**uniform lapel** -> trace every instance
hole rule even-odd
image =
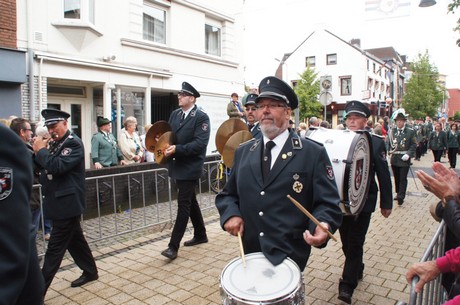
[[[249,161],[251,170],[254,176],[257,183],[261,186],[263,186],[262,165],[261,167],[262,159],[263,142],[261,139],[257,139],[252,145],[250,148],[250,156]]]

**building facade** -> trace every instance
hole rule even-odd
[[[227,118],[225,107],[229,100],[231,92],[244,93],[243,73],[240,64],[240,54],[235,43],[243,32],[238,22],[233,16],[241,9],[242,1],[229,1],[219,0],[211,2],[186,0],[115,0],[110,2],[90,0],[51,0],[37,1],[17,0],[17,48],[24,54],[27,71],[27,79],[21,86],[21,116],[37,121],[41,120],[40,111],[45,108],[57,108],[71,113],[70,123],[74,132],[81,137],[86,147],[88,168],[91,136],[97,131],[95,122],[98,115],[113,119],[113,132],[118,133],[125,117],[132,116],[137,117],[140,135],[145,124],[168,119],[171,111],[177,108],[177,93],[183,81],[191,83],[202,95],[196,102],[211,117],[211,138],[208,148],[209,153],[215,149],[214,139],[217,128]]]

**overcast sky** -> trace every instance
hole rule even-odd
[[[365,49],[385,47],[392,47],[402,55],[407,55],[410,61],[415,59],[418,53],[423,53],[428,50],[432,64],[436,66],[441,74],[447,74],[447,88],[460,88],[460,48],[456,46],[455,41],[460,38],[460,33],[456,33],[452,30],[456,25],[456,21],[460,15],[460,10],[452,14],[447,14],[447,5],[450,0],[436,0],[437,4],[431,7],[423,8],[418,7],[420,0],[245,0],[244,10],[242,14],[245,24],[245,45],[244,50],[247,63],[245,71],[246,84],[258,84],[263,77],[274,74],[278,64],[275,58],[281,59],[284,53],[291,53],[313,30],[324,29],[328,30],[346,41],[356,38],[361,39],[361,48]]]

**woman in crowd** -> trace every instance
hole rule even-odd
[[[118,138],[118,143],[124,159],[126,164],[138,163],[141,162],[144,152],[142,147],[141,140],[136,130],[137,125],[137,121],[135,117],[130,116],[126,118],[123,124],[124,128],[122,129]]]
[[[448,157],[450,165],[451,168],[455,169],[456,165],[457,153],[459,149],[460,143],[459,133],[458,129],[458,125],[457,123],[453,123],[450,127],[450,131],[447,131],[447,139]]]

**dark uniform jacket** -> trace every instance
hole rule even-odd
[[[206,153],[206,149],[209,141],[210,133],[210,121],[208,115],[201,110],[195,105],[180,125],[181,109],[177,109],[172,112],[168,121],[176,138],[176,150],[172,159],[168,162],[169,175],[171,178],[181,180],[194,180],[199,179],[202,173]]]
[[[414,130],[406,126],[402,128],[402,133],[398,135],[398,128],[392,128],[390,135],[387,138],[387,149],[391,156],[390,161],[390,165],[398,167],[409,167],[411,163],[410,158],[414,158],[417,144],[417,142]],[[405,154],[409,155],[410,157],[407,161],[403,161],[402,158]]]
[[[393,204],[391,175],[389,169],[386,156],[386,149],[383,137],[373,134],[372,135],[372,139],[373,161],[370,176],[371,181],[367,199],[363,208],[362,213],[371,213],[375,211],[378,192],[380,186],[380,209],[392,209]],[[376,176],[377,174],[378,187],[376,181]]]
[[[259,122],[256,122],[256,123],[250,131],[253,137],[253,138],[260,139],[263,137]]]
[[[91,142],[91,156],[93,163],[99,162],[102,166],[106,167],[113,166],[117,165],[119,161],[123,159],[123,155],[118,147],[117,142],[115,138],[112,133],[104,134],[101,130],[99,132],[93,135]]]
[[[446,132],[447,136],[447,147],[450,148],[458,148],[460,145],[460,132],[458,131],[453,132],[449,130],[449,131]]]
[[[2,143],[0,147],[0,205],[1,209],[0,216],[0,305],[7,305],[17,304],[32,305],[43,304],[44,284],[43,277],[40,270],[33,231],[29,203],[33,180],[32,167],[32,160],[26,146],[16,134],[0,123],[0,136]]]
[[[329,224],[332,233],[340,226],[342,219],[342,213],[339,206],[340,198],[334,178],[333,169],[326,151],[322,145],[309,139],[301,139],[292,130],[287,140],[270,172],[267,182],[263,183],[261,164],[262,153],[264,148],[263,139],[255,139],[243,144],[236,150],[232,172],[223,190],[216,198],[216,205],[221,216],[220,220],[222,228],[226,221],[233,216],[239,216],[243,218],[244,222],[243,245],[246,253],[261,252],[275,265],[279,264],[288,256],[296,262],[301,270],[305,268],[311,249],[303,238],[304,231],[308,230],[313,234],[316,227],[287,197],[288,193],[299,202],[321,222],[323,221]]]
[[[40,176],[40,181],[42,185],[43,203],[45,219],[58,220],[71,218],[82,214],[86,206],[85,197],[85,176],[84,153],[84,147],[82,141],[74,134],[68,131],[62,140],[51,145],[49,149],[40,149],[36,154],[35,160],[41,165],[42,169]]]
[[[438,133],[434,130],[430,135],[428,141],[428,148],[432,150],[445,150],[447,147],[447,139],[446,134],[443,130]]]

